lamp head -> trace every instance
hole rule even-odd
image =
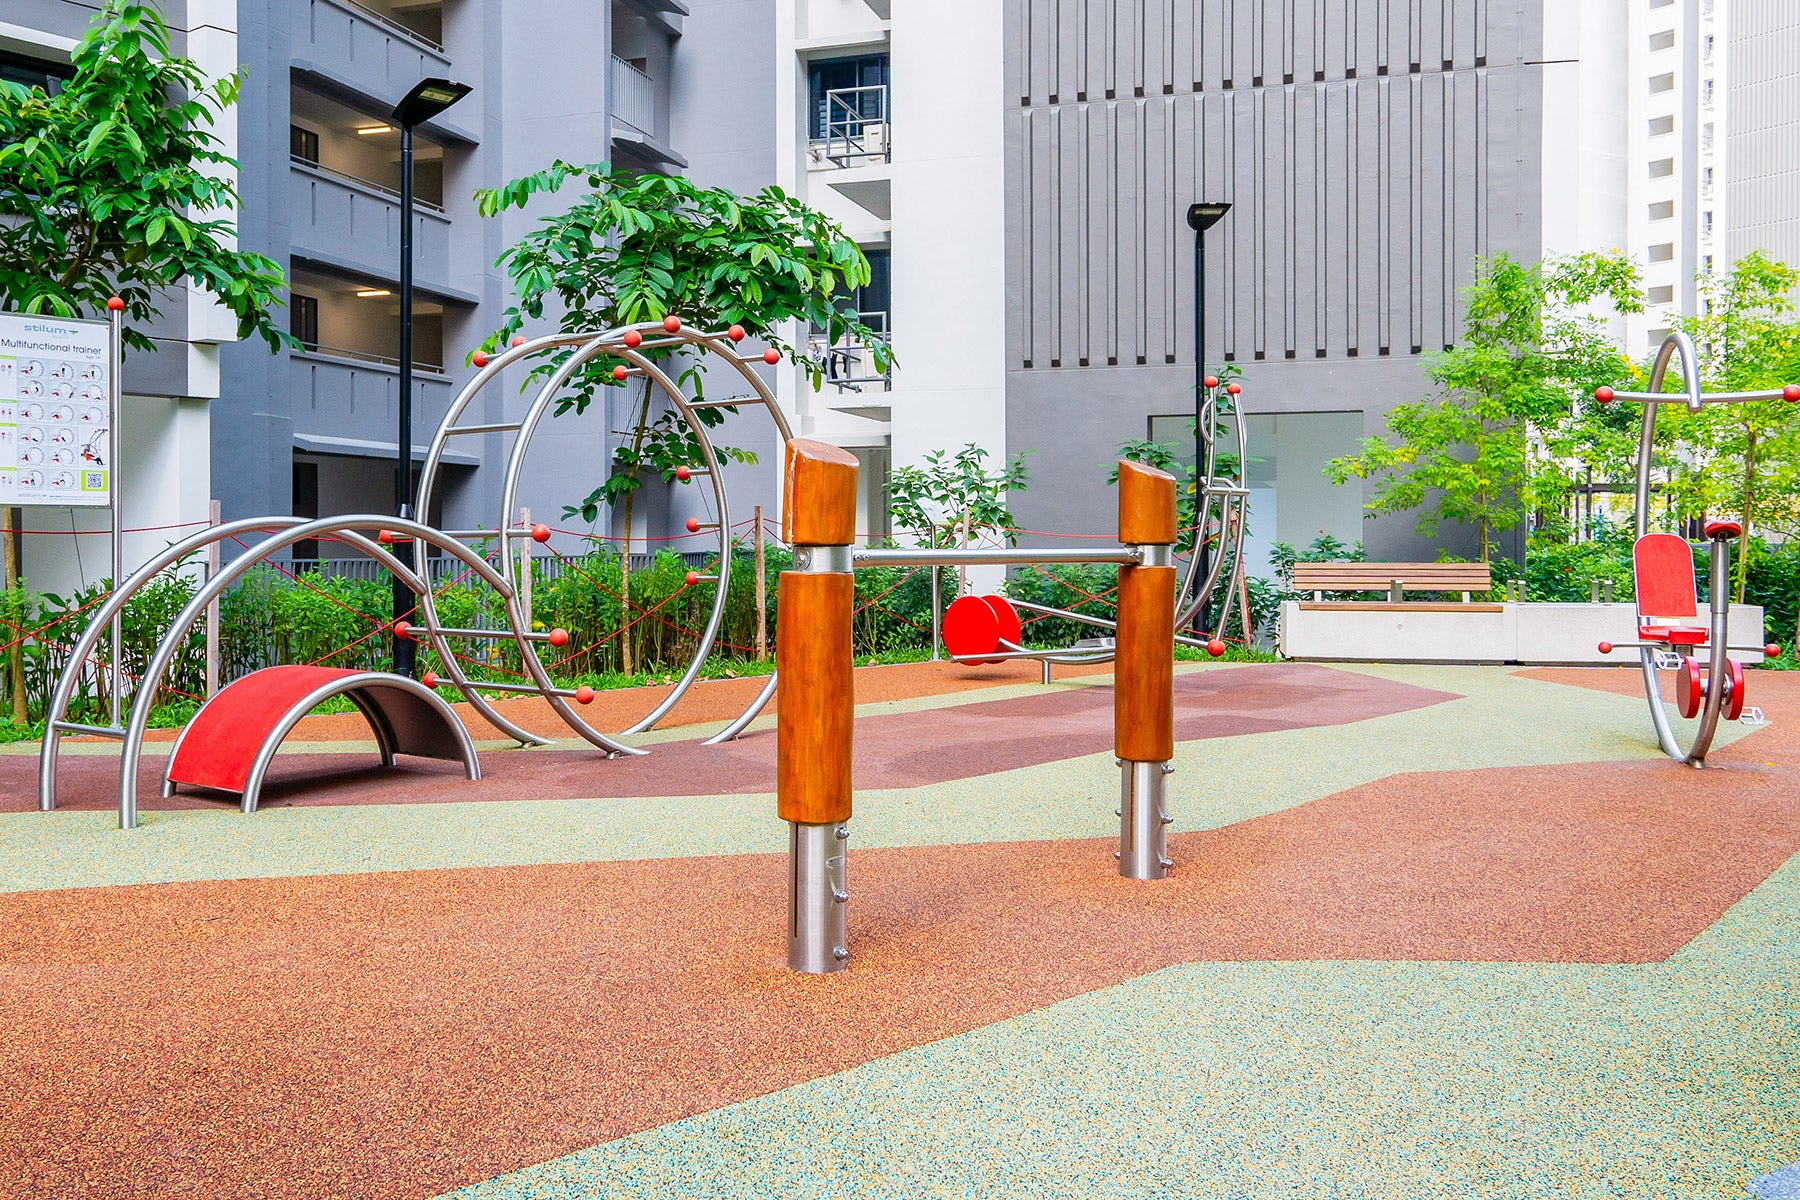
[[[1224,217],[1231,207],[1229,202],[1193,203],[1187,208],[1187,224],[1197,232],[1204,232]]]
[[[417,83],[395,107],[391,118],[404,128],[412,128],[436,117],[465,97],[473,90],[471,86],[440,78],[427,78]]]

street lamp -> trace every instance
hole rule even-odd
[[[402,519],[412,518],[411,503],[413,492],[412,451],[412,326],[413,310],[414,128],[442,113],[473,91],[470,86],[439,78],[426,78],[414,86],[393,110],[392,118],[401,130],[400,256],[399,293],[400,318],[398,431],[395,510]],[[416,598],[399,576],[393,578],[393,611],[395,622],[411,619]],[[393,640],[393,665],[396,673],[410,676],[414,670],[415,642],[396,635]],[[397,539],[394,548],[397,557],[409,567],[415,563],[412,541]]]
[[[1194,410],[1195,419],[1194,510],[1197,524],[1201,516],[1201,485],[1200,474],[1204,460],[1201,423],[1205,392],[1205,270],[1204,233],[1224,217],[1232,206],[1229,202],[1191,203],[1186,212],[1187,224],[1194,230],[1195,280],[1194,326],[1196,349]],[[1203,530],[1196,529],[1194,555],[1189,573],[1199,572],[1197,578],[1204,579],[1209,568],[1209,553],[1204,543]],[[1193,628],[1200,631],[1206,614],[1196,611]]]

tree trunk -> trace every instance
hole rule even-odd
[[[1750,430],[1747,434],[1744,491],[1740,533],[1738,541],[1735,589],[1735,603],[1743,604],[1745,598],[1747,579],[1747,555],[1752,519],[1756,442],[1755,432]]]

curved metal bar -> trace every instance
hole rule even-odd
[[[56,774],[62,733],[57,726],[63,720],[84,666],[113,619],[137,591],[171,565],[206,546],[250,532],[266,533],[271,530],[303,523],[304,518],[278,517],[239,520],[210,527],[168,546],[127,578],[94,613],[71,649],[69,660],[59,678],[46,712],[46,727],[40,750],[39,775],[39,810],[52,812],[56,805]]]
[[[333,680],[313,690],[292,707],[264,740],[252,764],[240,802],[241,811],[247,814],[256,812],[264,778],[282,742],[298,722],[319,704],[334,696],[350,692],[359,709],[370,722],[378,743],[383,746],[384,765],[390,765],[395,747],[391,730],[384,730],[385,719],[372,718],[368,708],[354,697],[355,691],[379,680],[379,685],[405,691],[426,701],[452,730],[462,756],[466,777],[473,782],[481,777],[478,756],[465,727],[446,702],[431,689],[416,681],[401,676],[382,673],[368,673]]]
[[[718,745],[737,738],[762,711],[774,696],[777,689],[777,676],[772,672],[767,682],[752,703],[744,712],[722,731],[703,741],[703,745]]]
[[[418,593],[428,586],[415,571],[378,544],[354,531],[364,528],[389,529],[442,548],[467,565],[504,595],[510,590],[492,567],[462,544],[446,538],[429,527],[413,521],[379,515],[360,515],[324,518],[296,524],[264,540],[209,580],[179,613],[146,666],[139,688],[158,686],[187,631],[201,618],[207,606],[248,570],[274,552],[308,538],[333,535],[379,562]],[[120,828],[133,829],[137,822],[136,772],[150,712],[149,704],[135,704],[123,735],[120,766]],[[516,628],[511,633],[522,648],[529,646]],[[643,753],[620,746],[620,753]],[[464,693],[473,702],[476,695],[465,688]]]

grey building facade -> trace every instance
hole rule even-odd
[[[1373,559],[1473,553],[1473,534],[1446,528],[1437,543],[1422,544],[1408,515],[1363,520],[1355,483],[1336,489],[1319,478],[1324,462],[1383,432],[1390,406],[1427,395],[1426,360],[1458,339],[1463,289],[1478,257],[1505,251],[1532,261],[1539,257],[1542,11],[1538,0],[1007,0],[1008,452],[1027,451],[1037,485],[1014,504],[1022,526],[1048,530],[1106,529],[1111,517],[1105,479],[1121,439],[1138,436],[1188,444],[1194,393],[1194,244],[1184,213],[1192,201],[1229,201],[1234,208],[1207,236],[1205,335],[1208,366],[1240,368],[1252,423],[1252,538],[1305,545],[1321,532],[1365,541]]]
[[[1795,149],[1800,143],[1800,13],[1783,0],[1723,0],[1728,6],[1726,66],[1728,227],[1725,250],[1731,263],[1758,248],[1782,262],[1800,266],[1800,158]]]

